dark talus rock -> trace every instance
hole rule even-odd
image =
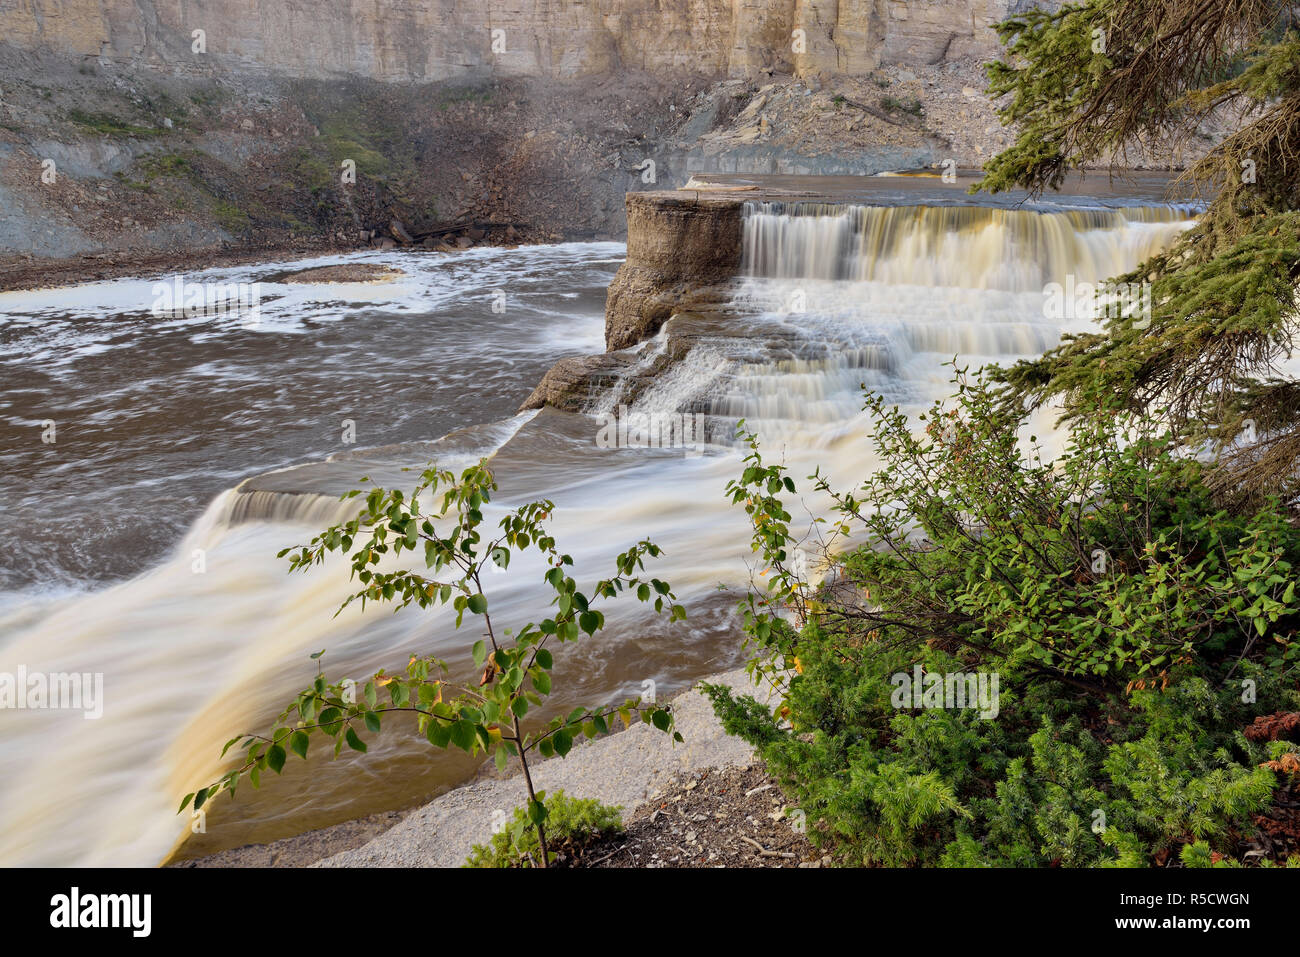
[[[403,223],[398,219],[392,219],[389,228],[394,238],[399,242],[406,244],[410,244],[415,241]]]
[[[684,191],[629,193],[626,198],[628,225],[627,258],[608,289],[606,308],[606,345],[611,351],[626,348],[653,337],[672,314],[709,287],[729,280],[739,271],[741,261],[743,199],[735,196],[720,196]]]

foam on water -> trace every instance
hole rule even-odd
[[[448,465],[491,452],[503,488],[488,517],[491,523],[509,507],[546,495],[557,503],[551,530],[587,579],[609,572],[615,554],[646,536],[666,549],[656,574],[672,582],[692,612],[686,628],[672,631],[642,617],[620,618],[599,640],[565,650],[558,708],[612,699],[652,676],[664,691],[735,661],[734,593],[718,597],[717,584],[744,585],[749,557],[744,515],[724,501],[723,488],[737,474],[739,453],[725,440],[699,458],[663,450],[597,450],[595,419],[547,411],[480,432],[469,429],[442,451],[426,443],[365,452],[258,477],[218,496],[165,563],[118,585],[25,611],[1,610],[0,668],[105,673],[105,717],[89,722],[74,712],[5,713],[0,769],[0,864],[155,864],[185,835],[187,821],[174,815],[178,797],[223,769],[216,756],[226,737],[262,723],[311,677],[307,654],[327,647],[331,674],[362,676],[365,668],[401,666],[410,653],[434,651],[468,673],[470,636],[454,633],[447,615],[334,609],[348,589],[347,568],[335,561],[306,575],[287,576],[275,553],[346,513],[336,496],[365,471],[382,478],[435,456]],[[858,480],[873,466],[861,411],[861,384],[907,406],[922,404],[946,389],[945,359],[1006,361],[1051,347],[1062,330],[1043,316],[1042,285],[1066,272],[1097,280],[1126,271],[1189,226],[1188,210],[1173,207],[1040,213],[1018,210],[753,206],[745,220],[745,273],[717,336],[701,335],[688,354],[635,397],[637,412],[706,412],[725,436],[741,416],[801,479],[819,465],[840,486]],[[466,761],[448,763],[391,731],[377,738],[364,764],[322,765],[275,780],[269,797],[218,803],[209,819],[208,848],[261,840],[419,798],[472,772]],[[538,616],[537,562],[521,561],[488,585],[494,614],[505,624]],[[533,285],[538,308],[564,314],[566,271],[617,252],[596,244],[538,250],[552,295]],[[511,281],[503,258],[485,249],[455,264],[463,287],[486,290]],[[418,275],[399,292],[376,287],[374,311],[437,310],[439,288],[422,289]],[[310,324],[327,303],[297,298],[271,304],[272,321]],[[34,321],[55,304],[41,295],[0,299],[12,322]],[[100,314],[107,319],[148,285],[140,281],[82,292],[88,310],[100,295],[119,297]],[[671,322],[643,358],[644,369],[658,361],[681,319]],[[509,352],[510,342],[485,334],[481,349]],[[103,334],[91,328],[67,332],[89,345]],[[206,572],[193,574],[194,552],[205,555]],[[270,266],[228,272],[254,278]],[[591,411],[610,408],[607,395]]]

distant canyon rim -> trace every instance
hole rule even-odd
[[[0,7],[0,288],[20,288],[192,265],[191,252],[202,251],[211,265],[250,255],[411,245],[440,250],[476,244],[624,238],[624,193],[679,187],[694,173],[862,175],[948,163],[974,169],[1012,141],[984,93],[983,63],[1001,54],[992,24],[1031,5],[1017,0],[686,0],[605,0],[584,5],[525,0],[383,2],[363,8],[334,1],[302,7],[223,0],[200,9],[183,5],[75,0],[15,0]],[[1178,168],[1218,136],[1210,129],[1178,150],[1124,157],[1131,167]]]

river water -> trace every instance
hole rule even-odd
[[[744,272],[726,309],[674,319],[644,353],[646,368],[677,338],[692,349],[632,402],[632,412],[705,414],[713,442],[707,450],[601,448],[594,416],[514,411],[555,359],[602,350],[604,290],[624,254],[621,244],[578,244],[444,254],[365,253],[292,264],[386,263],[407,274],[392,284],[338,286],[266,283],[256,327],[236,317],[154,317],[154,277],[0,295],[0,533],[0,671],[102,673],[104,715],[91,721],[75,710],[0,710],[0,864],[147,865],[289,834],[425,799],[473,774],[472,761],[438,754],[402,729],[385,729],[365,756],[294,766],[261,790],[214,804],[199,835],[174,813],[179,797],[217,774],[221,743],[241,731],[260,729],[316,672],[308,655],[326,648],[326,671],[340,678],[403,665],[411,653],[437,653],[468,673],[473,634],[457,634],[441,612],[334,611],[349,586],[340,562],[290,578],[275,553],[348,514],[337,498],[366,474],[381,483],[412,484],[405,467],[461,466],[489,454],[502,488],[494,512],[545,496],[557,502],[552,529],[587,581],[609,573],[615,554],[646,535],[666,549],[655,573],[673,583],[691,616],[672,628],[632,607],[608,609],[609,629],[559,656],[553,711],[624,698],[652,683],[661,697],[741,659],[733,607],[750,573],[745,522],[722,496],[740,455],[726,439],[741,416],[801,478],[818,465],[845,486],[873,467],[861,411],[861,384],[909,408],[944,393],[953,356],[973,365],[1038,353],[1086,322],[1044,316],[1044,283],[1100,280],[1131,268],[1191,225],[1189,208],[1149,202],[1059,201],[1057,209],[757,204],[746,210]],[[539,567],[521,562],[489,582],[489,599],[503,624],[539,618]],[[194,281],[259,282],[286,268],[274,263],[190,274]],[[621,392],[592,396],[590,412],[617,410]]]

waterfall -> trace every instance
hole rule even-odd
[[[1050,212],[975,206],[909,206],[879,207],[809,203],[750,203],[746,205],[744,222],[743,271],[747,276],[768,278],[880,282],[896,285],[1034,291],[1071,273],[1090,283],[1118,275],[1165,247],[1188,223],[1196,209],[1187,205],[1071,209]]]
[[[487,516],[493,526],[509,508],[544,496],[555,500],[551,530],[586,580],[610,573],[616,553],[645,536],[665,548],[653,573],[673,583],[692,617],[674,629],[618,611],[598,642],[578,643],[557,656],[557,709],[622,698],[652,677],[662,694],[735,663],[738,629],[730,611],[747,576],[748,533],[743,514],[726,503],[723,487],[739,473],[739,455],[724,443],[695,458],[661,450],[597,449],[594,419],[546,410],[465,437],[451,458],[427,441],[262,475],[218,496],[166,562],[118,585],[0,610],[0,668],[104,673],[105,711],[97,721],[69,712],[5,712],[0,773],[0,864],[154,865],[182,838],[208,850],[265,840],[416,801],[472,775],[473,761],[436,754],[414,736],[386,729],[365,757],[313,763],[213,804],[205,834],[190,834],[190,820],[174,814],[179,797],[230,766],[217,755],[229,735],[260,728],[315,672],[308,655],[326,647],[329,674],[362,678],[370,667],[400,668],[412,653],[437,653],[468,674],[471,636],[453,630],[448,614],[351,607],[334,617],[350,583],[344,561],[291,577],[275,553],[348,514],[338,497],[365,474],[386,485],[435,456],[447,468],[488,453],[502,487]],[[1054,346],[1064,327],[1043,313],[1043,286],[1072,274],[1092,281],[1128,271],[1192,225],[1191,208],[1172,206],[1041,211],[974,207],[899,207],[751,204],[744,219],[744,271],[731,300],[709,315],[676,316],[664,327],[656,355],[678,358],[631,399],[641,412],[705,412],[724,439],[742,416],[799,480],[819,466],[839,488],[857,482],[874,467],[862,407],[861,385],[911,409],[945,392],[949,375],[944,360],[1009,362]],[[494,612],[505,625],[531,620],[546,606],[538,567],[522,560],[491,585]],[[508,350],[521,331],[489,326],[483,310],[480,351]],[[561,290],[571,273],[539,257],[536,273]],[[466,259],[463,279],[469,288],[495,284]],[[411,321],[412,336],[436,335],[418,314]],[[668,347],[675,335],[690,343],[684,355]],[[404,345],[410,335],[375,338]]]
[[[695,314],[671,319],[661,334],[665,344],[676,335],[690,335],[693,345],[685,360],[637,399],[637,410],[692,409],[710,414],[712,437],[726,436],[739,417],[768,438],[806,448],[827,449],[863,427],[858,417],[863,385],[902,404],[920,403],[938,393],[951,373],[942,364],[955,358],[972,367],[1040,354],[1058,344],[1062,332],[1086,328],[1092,320],[1061,322],[1044,310],[1044,296],[1051,283],[1097,283],[1123,274],[1163,250],[1194,224],[1197,207],[1185,204],[1070,208],[1047,210],[970,206],[871,206],[801,202],[749,202],[744,209],[741,278],[723,319],[713,317],[703,325]]]

